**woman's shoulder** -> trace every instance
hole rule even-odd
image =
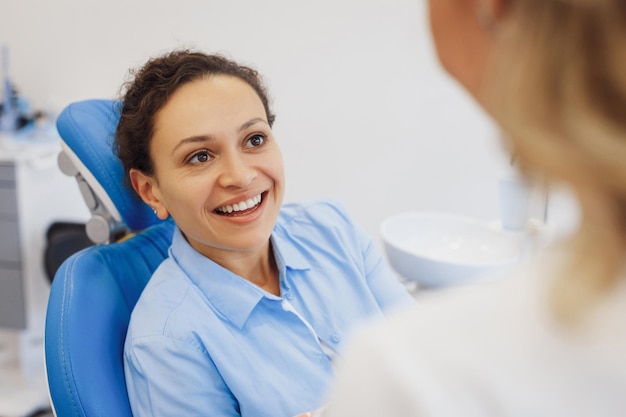
[[[463,350],[462,346],[481,346],[479,353],[489,356],[488,352],[505,351],[524,345],[524,341],[545,333],[551,324],[550,313],[546,301],[546,282],[551,269],[541,261],[523,261],[512,270],[501,274],[489,275],[471,282],[454,286],[434,289],[425,289],[418,292],[415,305],[407,309],[400,310],[383,322],[374,324],[368,337],[373,337],[381,343],[389,344],[388,348],[393,349],[393,345],[409,346],[425,357],[429,356],[445,358],[444,352],[453,353]]]
[[[166,258],[155,271],[142,292],[133,310],[131,322],[139,333],[163,333],[164,325],[174,315],[184,314],[185,300],[189,295],[191,285],[176,263],[170,258]]]

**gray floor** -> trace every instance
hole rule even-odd
[[[20,332],[0,330],[0,417],[45,417],[52,416],[49,406],[47,387],[44,374],[43,357],[43,346],[27,354],[23,354]]]

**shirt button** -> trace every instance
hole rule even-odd
[[[286,292],[285,295],[284,295],[287,300],[291,300],[292,298],[292,294],[290,292]]]
[[[338,334],[333,334],[331,337],[331,341],[334,343],[336,343],[340,342],[341,338]]]

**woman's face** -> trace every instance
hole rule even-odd
[[[133,184],[147,203],[157,210],[159,217],[164,218],[170,214],[192,246],[201,253],[212,258],[228,251],[250,251],[267,249],[270,237],[282,203],[284,191],[284,172],[282,156],[268,123],[264,107],[256,92],[245,82],[235,77],[218,75],[206,77],[184,85],[173,94],[163,108],[156,114],[154,134],[150,146],[150,154],[156,171],[152,178],[138,171],[131,173]]]

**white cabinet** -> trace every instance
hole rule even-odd
[[[46,131],[35,131],[8,135],[4,133],[0,134],[0,375],[6,378],[13,374],[15,381],[0,381],[0,415],[11,415],[2,408],[10,399],[28,395],[20,401],[27,402],[32,398],[46,395],[43,360],[43,339],[47,301],[50,287],[44,266],[44,254],[46,242],[46,230],[55,221],[86,222],[89,214],[74,178],[62,174],[57,165],[57,157],[60,150],[59,138],[52,127]]]
[[[26,327],[26,321],[24,287],[22,281],[22,269],[17,202],[16,171],[14,162],[9,160],[0,162],[0,326],[5,328],[22,329]]]

